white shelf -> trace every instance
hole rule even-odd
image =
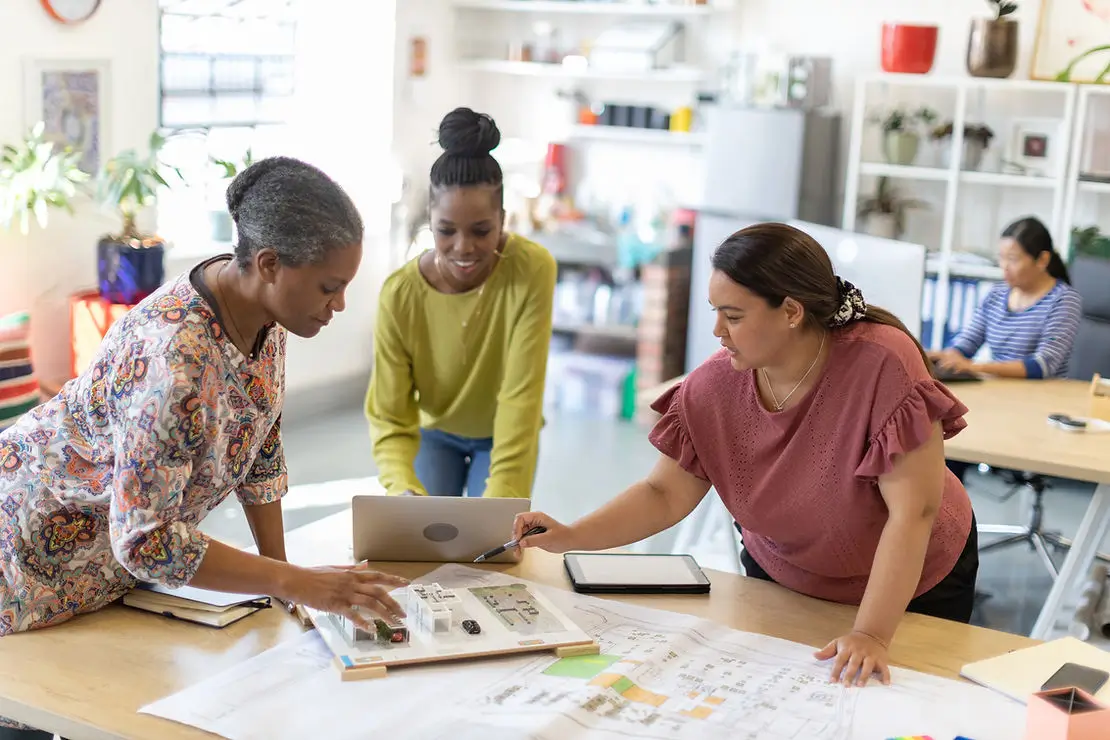
[[[578,125],[571,130],[571,139],[668,146],[689,147],[699,147],[703,145],[704,137],[695,133],[675,132],[664,130],[597,125]]]
[[[860,174],[867,175],[915,180],[940,181],[947,181],[950,176],[949,170],[931,167],[898,165],[870,162],[860,164]]]
[[[1059,179],[1050,177],[1018,175],[1013,174],[971,171],[965,171],[960,174],[961,182],[973,184],[995,185],[1009,187],[1052,189],[1059,185]]]
[[[979,264],[956,261],[949,261],[948,268],[950,276],[955,277],[974,278],[988,280],[1003,280],[1002,268],[996,265]],[[941,268],[941,257],[934,255],[927,258],[926,265],[926,274],[935,275],[939,273]]]
[[[669,82],[696,83],[703,79],[704,73],[696,68],[682,67],[634,72],[606,71],[572,65],[550,64],[534,62],[522,62],[503,60],[463,60],[459,63],[461,68],[482,72],[526,76],[549,77],[567,79],[590,79],[622,81]]]
[[[1069,83],[1024,79],[1004,79],[982,78],[967,76],[945,76],[887,73],[882,72],[877,74],[862,76],[862,81],[867,84],[886,84],[898,86],[943,88],[959,90],[995,90],[1011,92],[1033,92],[1067,94],[1076,85]]]
[[[657,4],[648,5],[640,3],[593,2],[586,0],[454,0],[453,4],[456,8],[497,11],[553,14],[610,15],[677,18],[705,16],[713,12],[713,7],[708,5]]]
[[[1057,178],[974,171],[961,171],[958,176],[961,183],[1030,188],[1052,189],[1060,185]],[[865,162],[860,165],[861,175],[882,176],[911,180],[947,182],[951,176],[950,170],[936,167],[910,166],[871,162]]]
[[[1110,194],[1110,182],[1098,182],[1084,181],[1080,180],[1078,186],[1080,192],[1100,194]]]

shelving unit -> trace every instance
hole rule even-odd
[[[672,131],[596,125],[578,125],[571,130],[570,135],[571,140],[586,140],[607,141],[634,144],[646,144],[657,146],[702,147],[705,137],[695,133],[673,132]]]
[[[453,5],[458,8],[483,10],[545,14],[561,14],[600,15],[675,18],[704,16],[713,11],[709,5],[678,4],[658,4],[599,2],[592,2],[588,0],[454,0]]]
[[[1001,278],[1000,267],[960,261],[954,251],[957,224],[962,208],[967,206],[967,189],[984,187],[1043,191],[1052,206],[1044,210],[1052,215],[1045,220],[1058,244],[1065,245],[1070,228],[1066,213],[1070,201],[1066,197],[1075,179],[1066,157],[1058,160],[1055,174],[1048,176],[1032,176],[962,169],[963,134],[965,124],[970,122],[968,112],[970,98],[990,93],[1054,95],[1059,101],[1059,132],[1052,145],[1058,152],[1071,152],[1076,114],[1077,86],[1071,84],[1022,80],[1001,80],[967,77],[942,77],[889,74],[860,77],[856,86],[845,191],[842,228],[851,231],[856,230],[861,177],[868,176],[936,183],[944,185],[943,208],[939,243],[925,245],[931,251],[926,272],[935,276],[936,288],[930,293],[935,304],[926,310],[932,317],[932,335],[922,338],[927,345],[941,346],[947,322],[951,279],[958,278],[997,280]],[[910,166],[864,161],[864,136],[872,103],[868,96],[875,88],[887,94],[893,88],[924,96],[945,92],[954,95],[953,133],[947,167]]]
[[[592,79],[616,81],[695,83],[700,81],[705,77],[701,70],[691,67],[679,67],[638,72],[627,72],[600,70],[573,64],[557,64],[489,59],[460,60],[460,68],[474,71],[522,76],[547,77],[565,79]]]
[[[1083,228],[1089,224],[1078,223],[1076,215],[1078,195],[1083,194],[1092,194],[1100,197],[1110,195],[1110,182],[1085,181],[1080,179],[1084,174],[1083,170],[1087,129],[1092,119],[1091,112],[1092,103],[1099,98],[1110,98],[1110,89],[1104,86],[1084,85],[1080,87],[1076,109],[1076,121],[1073,139],[1074,143],[1069,156],[1068,178],[1062,220],[1068,238],[1061,242],[1063,252],[1066,259],[1070,246],[1070,233],[1073,228]]]

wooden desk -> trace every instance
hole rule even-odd
[[[220,631],[199,627],[121,607],[112,607],[59,627],[0,639],[0,714],[79,740],[133,739],[200,740],[213,736],[188,727],[137,713],[138,708],[202,680],[299,634],[302,628],[281,609],[266,610]],[[622,601],[702,616],[739,629],[771,635],[819,647],[851,627],[854,609],[806,598],[769,583],[710,570],[713,587],[709,597],[642,596],[620,597]],[[891,653],[896,665],[954,678],[963,664],[1034,644],[1027,638],[910,614],[901,627]],[[287,547],[291,560],[308,565],[349,561],[351,524],[349,510],[302,528],[288,535]],[[521,565],[484,566],[564,589],[569,587],[559,556],[530,551]],[[437,564],[391,563],[380,568],[414,578],[436,568]]]
[[[948,387],[968,406],[967,428],[945,444],[946,455],[953,459],[1096,483],[1097,487],[1062,567],[1031,634],[1036,640],[1051,637],[1069,595],[1073,594],[1090,571],[1099,545],[1110,528],[1110,434],[1093,432],[1083,433],[1066,432],[1048,424],[1047,417],[1053,413],[1087,416],[1090,382],[1066,380],[1039,381],[993,379],[978,383],[955,383]]]

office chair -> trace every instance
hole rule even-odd
[[[1068,378],[1089,381],[1097,373],[1110,378],[1110,260],[1079,255],[1073,262],[1070,271],[1074,286],[1082,300],[1082,314],[1067,373]],[[1049,552],[1049,546],[1058,552],[1070,548],[1072,542],[1057,532],[1045,530],[1043,526],[1043,494],[1050,486],[1046,477],[1017,471],[996,471],[1011,483],[1010,495],[1025,487],[1033,492],[1033,502],[1030,520],[1027,525],[982,525],[978,527],[979,534],[1006,535],[980,547],[980,553],[1026,542],[1038,554],[1053,577],[1058,576],[1058,570]],[[1097,558],[1110,563],[1110,555],[1099,553]]]

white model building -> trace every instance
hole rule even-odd
[[[443,588],[437,583],[430,584],[417,584],[409,586],[406,610],[410,617],[420,629],[435,633],[447,632],[451,629],[453,620],[451,608],[459,603],[458,597],[452,590]]]

